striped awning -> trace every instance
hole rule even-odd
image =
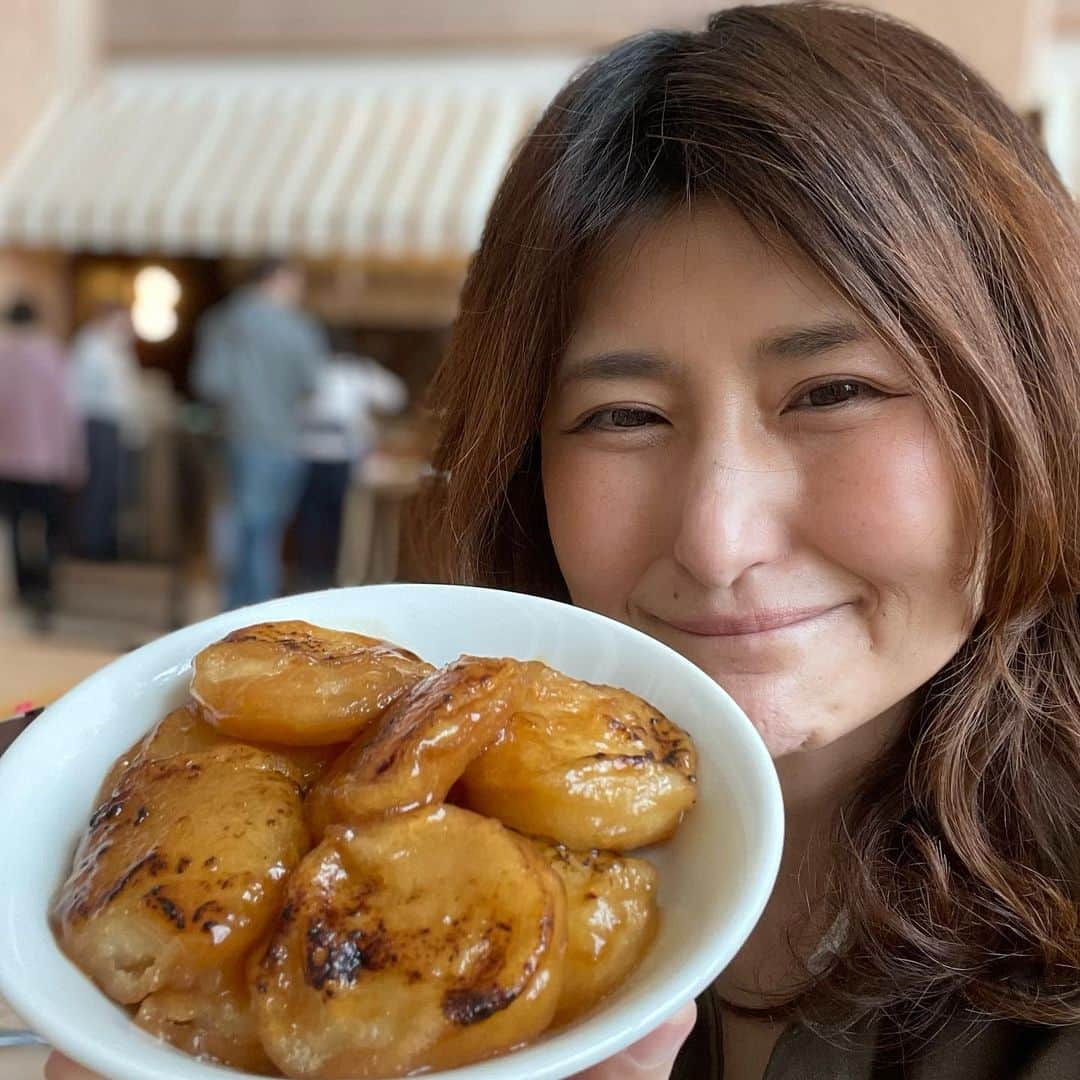
[[[0,245],[76,251],[151,252],[237,256],[271,254],[439,259],[465,256],[476,246],[487,209],[512,151],[551,96],[580,62],[580,57],[411,57],[327,61],[131,62],[105,68],[94,86],[76,99],[58,103],[42,120],[0,180]]]

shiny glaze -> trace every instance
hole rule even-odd
[[[350,740],[385,711],[396,698],[433,669],[410,652],[385,641],[360,634],[317,627],[298,619],[239,628],[201,651],[194,659],[191,691],[207,719],[226,734],[240,738],[302,746],[328,745]]]
[[[301,1077],[368,1077],[401,1075],[419,1068],[448,1068],[495,1054],[536,1037],[551,1023],[560,995],[567,930],[565,888],[534,845],[493,821],[455,807],[442,805],[371,820],[353,830],[335,825],[292,875],[284,909],[266,951],[250,965],[250,981],[259,1031],[268,1054],[287,1075]]]
[[[642,699],[623,690],[589,684],[568,677],[540,663],[522,664],[522,689],[513,720],[499,741],[467,767],[462,778],[463,804],[525,833],[546,837],[578,849],[603,848],[624,851],[658,842],[671,834],[696,799],[696,752],[688,735]]]
[[[359,739],[343,753],[314,787],[307,801],[308,820],[316,837],[331,823],[356,823],[373,814],[418,808],[444,799],[467,765],[502,735],[518,695],[519,664],[509,660],[463,658],[425,679],[390,708],[371,740]]]
[[[659,918],[656,902],[657,872],[647,860],[599,851],[578,851],[536,840],[539,851],[563,882],[567,897],[568,933],[563,989],[553,1024],[566,1024],[588,1012],[630,975],[655,939]]]
[[[274,755],[246,746],[228,746],[136,764],[123,775],[107,800],[97,808],[75,854],[74,867],[53,904],[54,923],[64,950],[116,1001],[133,1004],[155,990],[192,987],[201,973],[239,959],[266,932],[279,906],[287,874],[307,850],[308,836],[303,820],[299,787],[289,774],[290,766]]]

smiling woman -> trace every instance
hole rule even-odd
[[[432,394],[444,427],[435,465],[449,477],[423,505],[416,530],[439,577],[565,598],[629,622],[668,643],[718,680],[746,710],[775,757],[789,814],[785,866],[769,909],[742,953],[701,1002],[701,1021],[676,1070],[688,1078],[886,1076],[961,1078],[1073,1076],[1080,1049],[1080,405],[1080,235],[1075,207],[1027,126],[958,58],[912,29],[865,10],[802,3],[726,9],[700,33],[654,33],[630,40],[589,65],[559,94],[519,152],[497,196],[464,291],[460,318]]]
[[[773,751],[788,811],[784,861],[772,900],[743,950],[699,1003],[699,1025],[675,1062],[677,1026],[588,1073],[588,1080],[678,1076],[682,1080],[1066,1080],[1080,1061],[1080,233],[1076,208],[1029,129],[976,74],[935,41],[864,8],[797,3],[726,8],[699,33],[655,33],[629,40],[591,63],[561,91],[520,149],[499,190],[464,290],[459,320],[432,394],[443,428],[435,464],[445,482],[433,489],[414,529],[443,579],[544,593],[613,615],[667,641],[730,690]]]

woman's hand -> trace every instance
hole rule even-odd
[[[74,1063],[59,1053],[54,1051],[47,1060],[44,1071],[45,1080],[105,1080],[96,1074]]]
[[[690,1002],[646,1037],[615,1056],[578,1075],[574,1080],[668,1080],[678,1052],[693,1027],[696,1015],[696,1006]],[[102,1080],[104,1079],[55,1052],[50,1055],[45,1068],[45,1080]]]
[[[696,1017],[696,1005],[691,1001],[675,1013],[663,1024],[648,1035],[620,1053],[577,1075],[573,1080],[668,1080],[680,1049],[692,1030]],[[77,1075],[72,1077],[60,1076],[55,1080],[85,1080]]]

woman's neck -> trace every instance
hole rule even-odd
[[[765,911],[744,947],[716,982],[721,995],[733,1003],[755,1008],[766,1005],[769,998],[782,997],[795,989],[805,970],[804,965],[828,929],[829,913],[822,903],[828,874],[831,830],[839,811],[874,763],[898,737],[910,711],[907,701],[826,746],[785,756],[775,762],[784,797],[786,825],[784,849],[776,884]]]
[[[801,836],[808,832],[815,833],[831,824],[840,808],[857,787],[874,763],[898,738],[910,712],[909,701],[905,701],[823,747],[790,754],[775,761],[784,799],[787,831],[785,839],[799,845]]]

